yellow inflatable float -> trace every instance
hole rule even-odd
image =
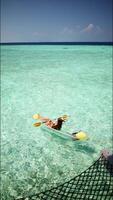
[[[81,131],[77,132],[79,133],[73,134],[73,138],[75,138],[77,140],[87,140],[88,138],[87,134],[85,132]]]

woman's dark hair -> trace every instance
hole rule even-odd
[[[62,123],[65,121],[61,118],[58,118],[57,123],[58,124],[52,127],[53,128],[57,130],[61,130],[62,126]]]

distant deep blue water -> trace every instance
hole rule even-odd
[[[106,46],[110,45],[113,45],[113,42],[17,42],[13,43],[15,42],[11,43],[12,42],[8,43],[0,43],[3,45],[97,45],[95,46],[100,45],[105,45],[103,46],[108,45]]]
[[[33,45],[35,44],[19,45],[2,45],[1,48],[1,132],[1,144],[2,148],[1,155],[2,160],[1,164],[2,186],[2,200],[11,199],[11,197],[18,197],[22,195],[27,195],[36,193],[48,188],[50,185],[63,182],[78,174],[91,165],[93,161],[99,157],[100,151],[104,148],[111,150],[112,146],[111,139],[112,141],[112,46],[104,45],[54,45]],[[90,139],[85,142],[74,142],[70,140],[64,140],[46,132],[40,128],[36,128],[31,125],[35,122],[32,117],[36,112],[53,119],[64,114],[69,114],[71,119],[63,125],[63,131],[67,131],[72,132],[80,129],[88,133]]]

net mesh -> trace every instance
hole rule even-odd
[[[85,171],[83,172],[79,175],[68,181],[63,184],[40,193],[35,194],[31,196],[21,198],[21,200],[92,200],[112,200],[113,198],[113,166],[105,157],[101,155],[101,157],[91,166]]]

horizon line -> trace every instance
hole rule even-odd
[[[103,42],[97,41],[93,42],[0,42],[0,45],[9,45],[18,44],[16,45],[27,44],[25,45],[30,44],[38,44],[42,45],[53,44],[57,44],[55,45],[60,44],[74,44],[72,45],[77,44],[108,44],[106,45],[110,44],[108,45],[113,45],[113,41],[107,41],[109,42],[105,41],[101,41]]]

